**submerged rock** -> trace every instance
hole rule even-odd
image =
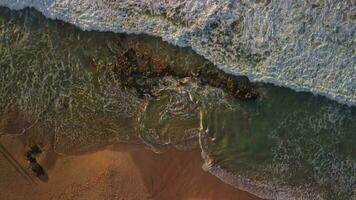
[[[268,0],[264,1],[221,0],[213,1],[189,0],[173,0],[169,1],[153,0],[127,0],[121,1],[103,0],[99,1],[83,0],[0,0],[0,4],[11,8],[18,9],[26,7],[34,7],[48,17],[62,20],[76,25],[85,30],[93,30],[135,33],[144,33],[161,37],[166,41],[181,46],[188,46],[221,68],[242,75],[247,75],[253,81],[262,81],[323,95],[340,102],[352,105],[356,105],[356,88],[355,47],[354,42],[355,28],[354,0],[336,1],[332,0],[320,1],[284,1],[280,0],[272,1]]]
[[[171,76],[185,79],[190,78],[197,78],[201,83],[209,85],[213,87],[221,88],[234,97],[240,100],[251,100],[257,98],[258,94],[255,88],[246,76],[237,76],[228,74],[219,69],[211,63],[207,61],[200,66],[195,66],[186,70],[170,66],[175,64],[170,60],[166,60],[158,58],[154,59],[150,54],[142,52],[142,49],[136,49],[130,48],[117,56],[117,65],[115,65],[113,70],[121,81],[125,86],[134,87],[138,93],[142,96],[146,95],[155,96],[151,91],[153,87],[157,86],[160,79],[166,76]]]

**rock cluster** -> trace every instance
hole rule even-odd
[[[219,69],[211,63],[207,61],[201,66],[196,67],[193,69],[181,70],[178,72],[174,70],[177,68],[171,67],[169,60],[163,60],[152,59],[151,55],[148,55],[130,48],[117,56],[117,63],[113,69],[118,78],[122,82],[123,86],[135,88],[141,97],[145,95],[156,96],[152,92],[152,88],[158,85],[159,79],[165,76],[173,76],[187,80],[190,78],[196,78],[203,84],[207,84],[214,87],[220,88],[239,100],[251,100],[257,98],[258,94],[254,87],[246,76],[236,76],[228,74]]]
[[[45,172],[43,168],[37,161],[36,157],[42,152],[40,148],[36,145],[33,145],[27,150],[25,155],[27,160],[28,160],[29,164],[29,166],[34,174],[37,176],[35,177],[41,177],[45,175]]]
[[[350,0],[339,1],[331,0],[298,1],[286,0],[218,0],[214,1],[198,0],[172,0],[168,1],[154,0],[93,0],[0,0],[0,4],[15,9],[20,9],[26,7],[34,7],[49,17],[63,20],[76,25],[86,30],[94,30],[133,33],[144,33],[161,37],[166,41],[181,46],[188,46],[224,70],[235,74],[246,75],[253,81],[263,81],[299,90],[308,91],[318,94],[324,95],[340,102],[352,105],[356,105],[356,98],[355,38],[355,26],[354,1]]]

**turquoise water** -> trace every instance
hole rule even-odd
[[[187,48],[178,48],[163,42],[158,38],[142,35],[122,35],[110,33],[85,32],[63,22],[45,19],[42,15],[31,9],[16,11],[0,8],[0,114],[15,110],[21,112],[31,122],[47,129],[46,137],[53,137],[53,149],[59,153],[68,153],[120,142],[146,144],[159,153],[172,146],[181,150],[188,150],[199,147],[198,140],[202,141],[200,147],[213,161],[213,166],[219,166],[229,174],[237,174],[259,183],[266,183],[276,190],[286,188],[310,199],[355,199],[356,177],[356,107],[349,107],[310,93],[300,92],[267,84],[255,83],[261,96],[255,101],[243,102],[234,99],[220,89],[201,84],[199,80],[168,76],[159,79],[153,90],[157,97],[140,97],[134,89],[124,87],[113,70],[118,65],[117,55],[130,48],[156,59],[162,59],[174,68],[177,74],[202,66],[207,61]],[[266,197],[272,196],[266,193]]]

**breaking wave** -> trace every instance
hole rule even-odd
[[[53,148],[57,153],[64,154],[68,152],[83,151],[95,147],[115,143],[139,143],[149,145],[155,152],[161,152],[172,146],[183,151],[200,147],[205,161],[203,168],[231,185],[268,199],[345,199],[356,196],[354,192],[356,163],[355,152],[356,108],[342,105],[322,97],[303,92],[296,92],[289,89],[260,83],[256,84],[260,97],[254,102],[242,102],[232,98],[221,89],[202,84],[197,79],[174,76],[162,77],[156,81],[151,91],[156,97],[140,97],[135,89],[123,87],[115,71],[119,55],[128,48],[133,48],[137,54],[144,54],[152,60],[163,59],[180,69],[189,69],[203,64],[205,60],[188,49],[176,48],[155,38],[142,35],[119,35],[111,33],[85,32],[57,21],[47,20],[31,8],[16,12],[1,7],[0,30],[0,99],[0,115],[16,109],[26,114],[22,117],[34,125],[43,126],[47,132],[40,137],[53,137]],[[57,4],[47,4],[53,1],[43,1],[36,5],[39,10],[52,7],[59,8]],[[17,1],[18,9],[28,5],[31,1]],[[78,22],[70,21],[75,24],[86,21],[84,16]],[[41,10],[48,15],[54,10]],[[75,11],[65,10],[56,14]]]
[[[268,0],[258,1],[221,0],[217,1],[185,0],[174,0],[164,3],[159,0],[112,1],[106,0],[97,1],[83,0],[0,0],[0,5],[6,6],[13,9],[21,9],[25,7],[33,7],[40,11],[46,16],[53,19],[60,19],[75,25],[85,30],[91,30],[133,33],[143,33],[161,37],[166,41],[181,46],[188,46],[221,68],[231,73],[247,75],[251,80],[271,83],[291,88],[298,91],[307,91],[326,96],[330,98],[349,105],[356,105],[356,88],[355,47],[354,43],[355,33],[355,16],[353,12],[354,4],[352,0],[338,1],[331,0],[314,2],[296,1],[272,1]]]

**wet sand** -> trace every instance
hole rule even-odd
[[[210,174],[203,171],[201,167],[203,163],[199,151],[181,152],[172,149],[162,154],[156,154],[141,145],[128,145],[120,144],[106,147],[102,149],[75,155],[57,155],[53,153],[44,151],[38,159],[48,173],[48,179],[40,180],[36,178],[34,183],[27,179],[12,167],[2,154],[0,154],[0,199],[13,200],[49,200],[53,199],[64,200],[133,200],[151,199],[162,200],[169,199],[173,200],[188,199],[194,200],[203,199],[230,200],[257,200],[257,197],[229,186]],[[24,155],[25,150],[22,141],[17,137],[2,136],[0,141],[24,169],[33,177],[27,165]]]

